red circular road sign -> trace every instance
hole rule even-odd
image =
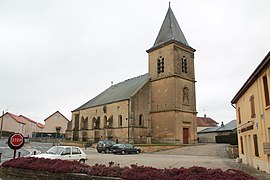
[[[15,150],[16,149],[20,149],[24,144],[24,138],[22,134],[18,133],[15,133],[11,135],[8,140],[8,144],[10,148]]]

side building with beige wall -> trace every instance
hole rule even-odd
[[[233,104],[235,104],[237,119],[238,142],[239,146],[239,155],[243,163],[247,164],[263,171],[270,173],[270,99],[269,95],[270,79],[270,51],[262,61],[235,96],[231,102]]]
[[[58,111],[57,111],[51,115],[44,120],[45,123],[43,131],[45,133],[55,133],[64,134],[66,132],[69,121],[65,116]]]

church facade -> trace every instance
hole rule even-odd
[[[191,144],[196,143],[197,139],[196,130],[196,108],[195,85],[194,58],[195,49],[189,46],[179,25],[170,7],[169,7],[161,28],[154,44],[147,52],[149,56],[149,72],[145,74],[111,86],[100,94],[78,108],[72,111],[72,119],[66,132],[66,139],[96,142],[102,139],[111,139],[119,142],[140,143],[162,143],[185,144]]]

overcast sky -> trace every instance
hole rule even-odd
[[[111,80],[115,84],[124,80],[144,74],[148,72],[148,55],[145,51],[152,47],[167,12],[169,1],[165,0],[138,0],[134,1],[118,0],[18,0],[0,0],[0,108],[1,112],[6,110],[17,115],[21,114],[40,122],[58,110],[71,120],[71,112],[106,89],[111,85]],[[230,101],[269,51],[270,47],[270,0],[261,0],[171,0],[171,7],[190,46],[196,49],[195,56],[196,94],[198,117],[205,113],[218,122],[228,122],[235,118],[235,111],[231,105]]]

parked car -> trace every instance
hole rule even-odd
[[[53,146],[53,147],[49,149],[46,153],[39,154],[37,155],[33,155],[33,157],[44,158],[56,159],[69,160],[75,160],[80,162],[84,164],[87,159],[87,157],[86,155],[82,150],[81,148],[74,146]]]
[[[98,142],[96,146],[96,149],[98,153],[104,152],[107,153],[111,152],[113,145],[117,144],[116,143],[115,141],[109,140],[102,140]]]
[[[112,152],[115,154],[123,154],[121,155],[134,153],[139,154],[141,151],[141,149],[133,146],[134,145],[128,144],[117,144],[112,147]]]

